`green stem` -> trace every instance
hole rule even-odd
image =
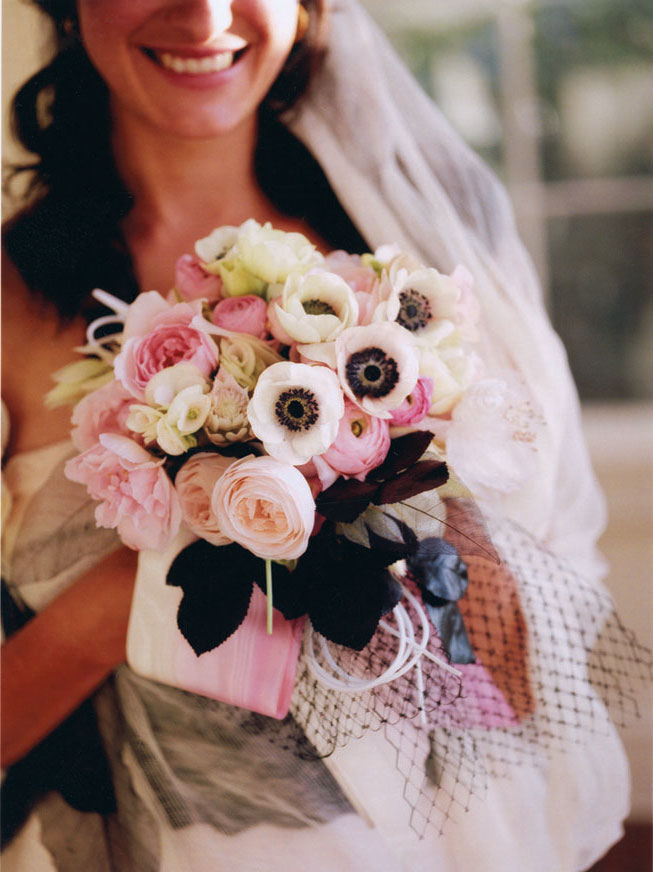
[[[273,601],[272,578],[272,564],[270,559],[265,559],[266,571],[266,585],[267,607],[267,633],[272,635],[273,629]]]

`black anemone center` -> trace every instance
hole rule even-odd
[[[383,371],[375,364],[370,364],[364,368],[364,376],[366,380],[370,383],[378,382],[381,377]]]
[[[396,320],[402,326],[412,332],[415,332],[425,327],[432,318],[431,305],[427,297],[414,289],[407,289],[399,293],[400,310]]]
[[[335,309],[326,301],[318,299],[310,299],[312,300],[307,300],[302,303],[305,313],[311,315],[323,315],[325,314],[336,315]]]
[[[377,347],[370,347],[354,353],[349,358],[345,366],[347,382],[355,396],[361,398],[365,396],[376,398],[383,397],[390,393],[399,380],[399,371],[397,363],[393,358],[387,356],[383,350]]]
[[[297,432],[310,429],[318,420],[319,408],[315,395],[309,390],[301,387],[296,387],[285,390],[278,396],[275,406],[275,411],[277,419],[282,426],[293,432]]]

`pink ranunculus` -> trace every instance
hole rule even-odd
[[[96,444],[101,433],[115,433],[134,438],[126,423],[130,407],[134,402],[134,398],[119,381],[114,380],[89,394],[77,403],[73,411],[71,421],[72,425],[71,438],[78,451],[82,452]]]
[[[196,306],[188,303],[180,303],[156,314],[148,325],[142,325],[148,331],[141,335],[133,335],[127,339],[114,363],[115,376],[136,399],[143,401],[145,386],[155,374],[163,369],[184,361],[195,365],[204,376],[208,377],[218,364],[218,347],[211,337],[201,326],[201,316],[197,315]]]
[[[346,477],[352,477],[363,480],[368,472],[381,464],[387,455],[390,445],[389,425],[387,421],[367,414],[352,402],[346,399],[344,416],[341,420],[335,440],[321,457],[333,469]]]
[[[407,396],[403,403],[391,412],[390,426],[410,426],[420,423],[429,412],[433,390],[433,379],[423,376],[418,378],[417,384],[411,394]]]
[[[85,485],[91,497],[100,502],[95,511],[96,523],[101,527],[116,528],[124,544],[135,550],[164,550],[178,532],[182,516],[177,494],[160,461],[136,442],[121,435],[104,433],[100,435],[98,443],[66,463],[65,472],[67,478]]]
[[[243,295],[245,296],[229,297],[219,302],[213,311],[212,320],[218,326],[226,330],[253,335],[263,340],[267,335],[266,325],[267,315],[267,304],[262,298],[255,295]]]
[[[212,493],[211,506],[223,533],[262,559],[297,559],[306,549],[315,522],[315,505],[307,479],[294,467],[267,456],[258,457],[248,456],[233,463],[218,480]]]
[[[180,296],[185,300],[205,299],[209,302],[214,302],[220,299],[222,288],[222,281],[220,277],[206,272],[198,258],[193,255],[185,254],[178,259],[175,266],[175,287]]]
[[[211,506],[211,496],[216,483],[225,471],[236,459],[214,452],[201,452],[192,456],[180,469],[175,480],[175,487],[180,501],[182,514],[187,525],[196,535],[217,546],[229,544],[232,540],[223,534]]]

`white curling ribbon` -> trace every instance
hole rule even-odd
[[[103,337],[97,338],[96,334],[100,328],[110,324],[116,324],[123,325],[130,304],[101,289],[97,288],[92,291],[92,296],[116,314],[98,317],[89,324],[86,331],[86,346],[83,350],[87,354],[94,354],[111,363],[116,354],[106,351],[105,346],[116,342],[116,334],[113,333]]]
[[[428,619],[417,598],[402,586],[402,592],[416,611],[419,619],[421,631],[421,639],[417,642],[412,621],[405,607],[399,603],[392,611],[397,623],[397,630],[384,621],[379,621],[379,627],[399,639],[398,651],[393,660],[384,672],[374,679],[364,679],[351,674],[342,669],[333,658],[326,637],[320,636],[320,652],[332,671],[331,673],[319,663],[315,652],[314,641],[315,634],[309,623],[307,627],[306,661],[309,669],[314,677],[326,687],[332,690],[351,693],[361,693],[389,683],[401,677],[414,667],[417,671],[418,705],[421,723],[426,726],[423,674],[421,668],[421,658],[426,657],[445,671],[459,678],[463,677],[461,671],[427,650],[430,634]]]

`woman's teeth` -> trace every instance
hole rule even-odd
[[[216,54],[199,58],[182,57],[171,54],[167,52],[161,52],[157,57],[161,65],[165,68],[181,74],[199,75],[217,72],[228,68],[233,64],[234,58],[234,52],[223,52]]]

